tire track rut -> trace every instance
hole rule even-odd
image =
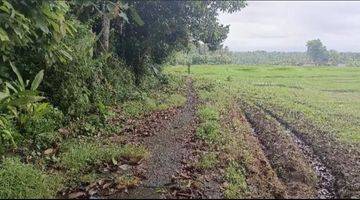
[[[310,145],[307,144],[302,140],[300,134],[295,131],[283,120],[275,115],[273,112],[258,105],[263,111],[275,119],[280,124],[285,128],[288,135],[290,135],[293,140],[297,145],[310,163],[316,174],[318,179],[317,186],[317,198],[324,199],[331,199],[338,198],[338,193],[337,195],[335,184],[336,180],[330,169],[324,164],[320,157],[315,154]]]
[[[292,130],[287,124],[272,113],[259,105],[251,106],[243,102],[241,102],[244,106],[245,115],[248,121],[252,126],[254,134],[260,141],[263,149],[271,163],[272,167],[276,170],[278,175],[287,187],[287,197],[294,198],[302,198],[306,197],[311,198],[330,199],[338,197],[335,185],[336,180],[330,169],[325,165],[319,156],[315,154],[310,145],[306,144],[297,133]]]

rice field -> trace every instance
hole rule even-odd
[[[331,134],[338,139],[350,143],[360,143],[360,68],[339,67],[294,67],[290,66],[278,67],[235,66],[191,66],[191,73],[196,79],[203,80],[208,80],[227,88],[231,95],[246,101],[257,104],[274,111],[291,121],[296,119],[295,113],[300,114],[314,125]],[[188,73],[186,67],[174,67],[165,69],[171,73],[184,74]]]
[[[230,136],[228,144],[232,143],[233,155],[238,154],[237,162],[243,166],[247,184],[253,184],[253,173],[250,169],[258,167],[259,173],[256,177],[258,191],[252,191],[252,186],[242,190],[253,195],[264,196],[269,195],[260,192],[265,190],[260,188],[267,188],[266,181],[270,177],[265,177],[261,171],[268,169],[274,172],[272,185],[279,185],[279,188],[284,188],[285,197],[292,198],[310,197],[323,198],[355,198],[360,196],[360,132],[360,68],[342,67],[249,66],[238,66],[232,65],[218,66],[214,65],[208,66],[192,66],[189,75],[187,67],[179,66],[165,68],[166,73],[179,76],[189,76],[194,82],[194,86],[201,101],[205,108],[212,109],[220,113],[220,121],[221,127],[215,138],[226,138]],[[263,155],[271,167],[259,167],[255,160],[264,160]],[[238,136],[244,138],[235,145],[231,141]],[[272,192],[278,189],[271,189],[270,192],[274,198],[280,194]]]

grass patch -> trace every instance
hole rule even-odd
[[[172,107],[176,107],[184,105],[186,101],[186,97],[180,94],[171,94],[164,93],[151,97],[146,97],[142,99],[144,100],[135,100],[124,102],[122,105],[122,110],[127,117],[138,117],[148,112],[156,110],[161,110],[166,109]]]
[[[262,66],[217,66],[197,66],[192,67],[192,77],[196,79],[195,86],[199,92],[199,97],[205,101],[218,102],[215,106],[221,113],[220,105],[227,102],[230,97],[239,98],[247,102],[255,102],[262,105],[267,108],[278,108],[277,112],[283,118],[292,123],[298,122],[298,117],[293,113],[299,113],[314,124],[313,125],[326,132],[333,133],[335,137],[343,142],[356,144],[360,142],[359,137],[355,137],[360,130],[359,126],[360,92],[360,86],[359,82],[360,72],[360,68],[342,67],[316,67],[312,68],[306,67],[278,66]],[[169,73],[181,75],[186,74],[186,67],[174,67],[168,69]],[[231,81],[226,80],[231,75]],[[298,105],[298,102],[303,102],[303,105]],[[225,95],[227,99],[223,99]]]
[[[139,147],[131,145],[126,145],[122,146],[115,144],[105,145],[99,144],[95,142],[89,142],[81,144],[74,142],[70,142],[64,146],[64,152],[60,156],[60,162],[62,166],[74,173],[88,170],[92,166],[103,163],[103,162],[107,162],[121,158],[128,160],[133,163],[137,162],[147,155],[147,151],[143,147]]]
[[[206,121],[208,122],[201,123],[197,129],[196,133],[197,137],[206,141],[210,143],[218,143],[220,140],[220,126],[218,122],[214,121]]]
[[[121,176],[116,179],[117,187],[119,189],[131,188],[135,187],[139,185],[141,181],[140,180],[138,177],[135,177],[131,175],[123,175]]]
[[[234,161],[229,164],[225,171],[225,177],[228,182],[228,187],[227,185],[225,192],[224,190],[224,194],[226,198],[235,199],[243,197],[247,196],[246,195],[247,190],[248,190],[245,176],[243,172],[243,169]]]
[[[41,171],[37,169],[33,166],[29,164],[24,164],[17,158],[4,158],[0,171],[0,199],[27,198],[50,198],[54,197],[59,189],[61,189],[62,182],[60,177],[56,176],[50,176],[45,174]]]
[[[174,106],[181,106],[185,104],[186,102],[186,97],[182,95],[178,94],[173,94],[171,95],[167,98],[167,102],[166,103],[169,107]]]
[[[126,160],[131,164],[134,163],[134,164],[138,162],[142,159],[148,156],[149,153],[148,152],[143,146],[138,146],[127,144],[120,148],[120,153],[118,156]]]
[[[199,161],[196,165],[197,168],[200,169],[206,170],[209,169],[213,169],[218,163],[218,159],[216,154],[212,152],[208,153],[207,153],[201,157]]]
[[[146,91],[139,93],[133,93],[136,94],[127,101],[122,104],[122,110],[126,117],[139,117],[142,115],[155,110],[160,110],[167,109],[171,107],[177,107],[182,106],[186,103],[185,91],[183,87],[185,86],[185,79],[175,76],[168,75],[163,81],[163,83],[149,83],[151,86]]]
[[[134,100],[132,101],[128,101],[123,103],[122,106],[122,110],[127,117],[137,117],[141,115],[142,114],[147,111],[147,106],[143,104],[145,103],[143,102],[138,100]]]
[[[211,107],[207,106],[202,106],[198,111],[198,113],[197,114],[202,122],[211,121],[215,121],[219,120],[219,112],[215,109]]]

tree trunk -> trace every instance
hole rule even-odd
[[[104,2],[102,6],[102,30],[101,41],[100,39],[102,50],[103,52],[107,52],[109,49],[109,43],[110,25],[110,19],[108,15],[108,13],[106,7],[106,2]]]

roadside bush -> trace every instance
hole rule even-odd
[[[62,125],[64,117],[62,112],[47,103],[43,103],[39,104],[34,104],[34,112],[30,118],[26,122],[24,128],[25,133],[27,138],[32,138],[34,143],[38,149],[42,149],[47,147],[53,143],[61,139],[61,138],[57,131]]]
[[[89,27],[79,23],[74,23],[78,33],[73,37],[66,37],[63,42],[72,50],[71,59],[64,63],[59,62],[52,65],[46,71],[45,77],[47,77],[44,81],[43,90],[53,104],[59,107],[65,114],[69,114],[72,117],[79,117],[96,109],[96,104],[102,103],[107,105],[124,100],[129,91],[131,91],[133,86],[133,77],[131,73],[125,66],[123,61],[110,54],[101,56],[97,58],[93,58],[93,48],[96,41],[95,35],[91,32]]]
[[[95,40],[95,36],[86,25],[82,25],[79,23],[74,23],[77,33],[74,37],[70,36],[64,38],[64,44],[72,51],[71,55],[71,59],[69,59],[64,62],[57,62],[48,67],[45,71],[45,78],[43,86],[42,84],[42,89],[49,98],[52,103],[60,108],[65,113],[75,116],[78,116],[90,110],[90,97],[91,91],[88,84],[91,82],[91,78],[95,71],[96,64],[92,58],[92,50]]]
[[[10,142],[12,147],[16,147],[17,143],[30,142],[23,139],[29,139],[33,142],[42,137],[46,136],[45,139],[40,139],[37,144],[38,145],[48,143],[52,141],[48,134],[54,135],[55,130],[61,125],[62,113],[46,103],[38,103],[45,98],[39,95],[38,88],[43,79],[44,71],[42,70],[38,72],[32,82],[28,80],[25,81],[17,68],[12,64],[11,66],[14,73],[17,77],[17,80],[13,81],[6,81],[5,86],[2,92],[0,92],[0,112],[2,113],[0,121],[2,145],[3,151],[10,147]]]
[[[18,139],[20,138],[20,135],[14,123],[13,118],[13,117],[9,115],[3,114],[4,115],[0,115],[0,139],[1,143],[0,150],[0,155],[4,153],[7,149],[12,148],[17,146]]]
[[[18,158],[5,158],[1,164],[0,175],[0,199],[35,198],[53,198],[61,187],[61,179],[56,176],[50,176],[45,174],[31,165],[21,163]]]

